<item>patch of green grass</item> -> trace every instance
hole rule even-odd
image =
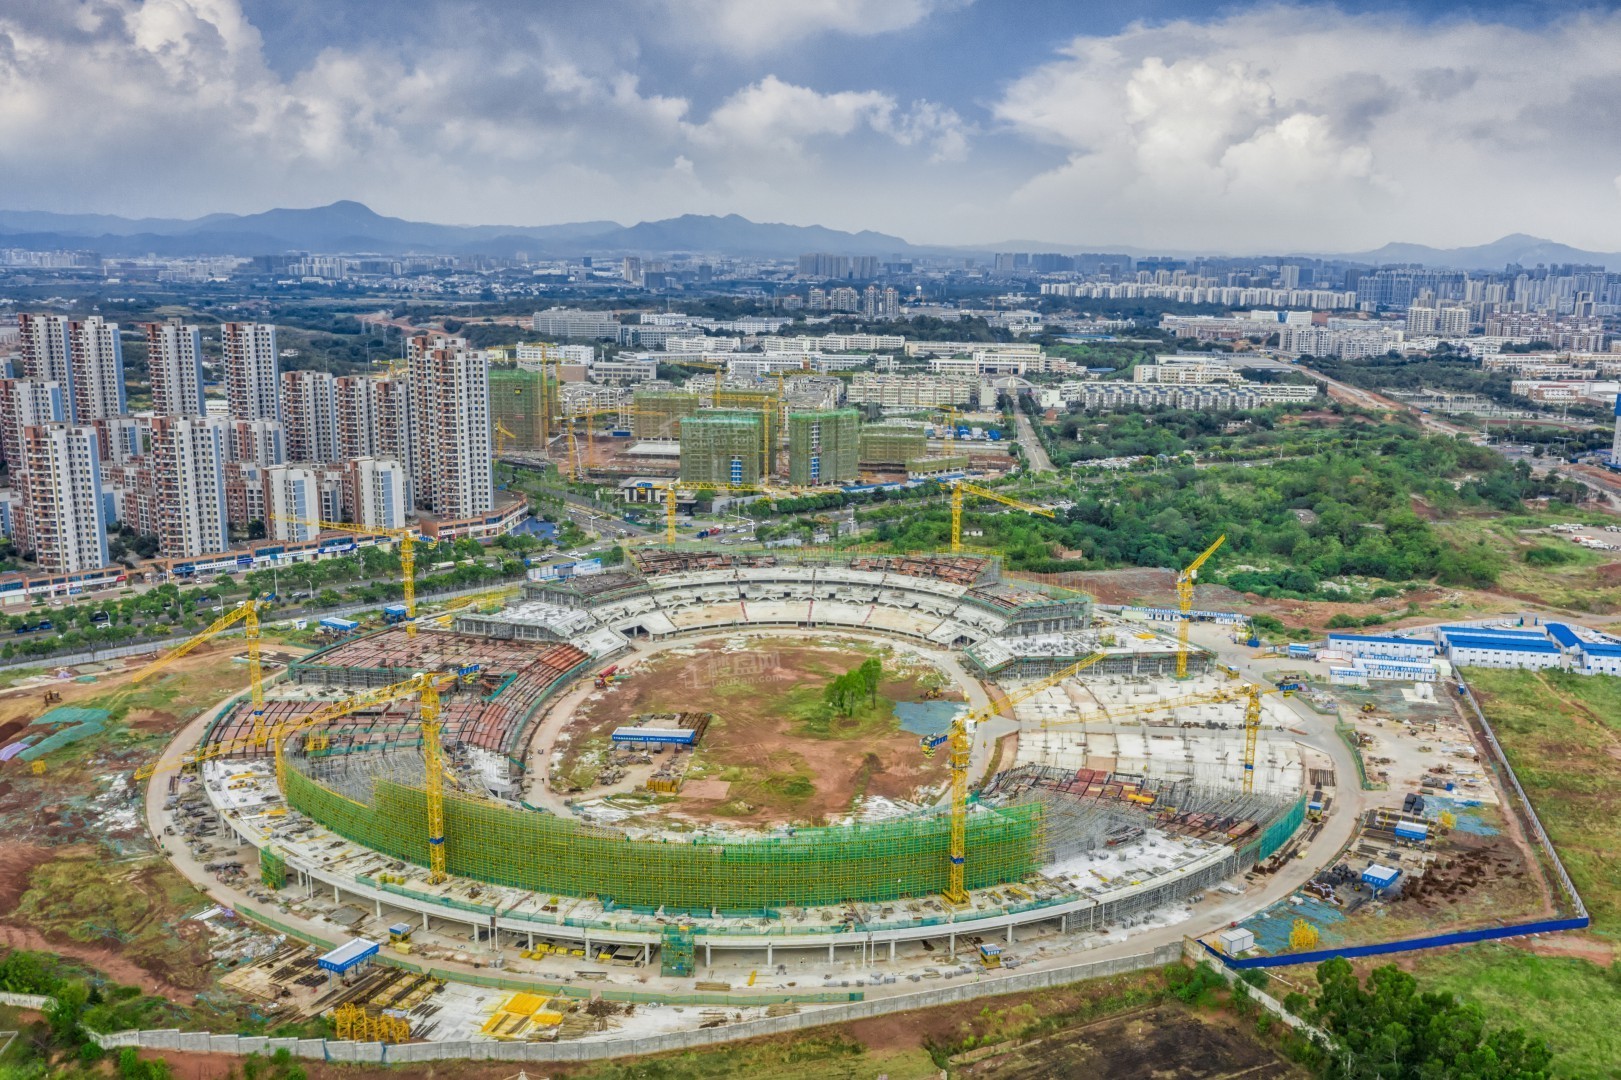
[[[0,673],[0,689],[8,689],[26,679],[40,675],[44,672],[44,668],[22,668]]]
[[[1621,848],[1621,678],[1552,671],[1509,671],[1470,669],[1466,674],[1515,771],[1593,919],[1593,932],[1608,937],[1621,936],[1621,861],[1614,857]]]
[[[1457,545],[1483,544],[1505,561],[1495,590],[1571,611],[1610,612],[1621,608],[1621,586],[1605,583],[1596,572],[1599,567],[1616,561],[1612,553],[1594,551],[1572,544],[1566,537],[1526,531],[1545,528],[1553,522],[1578,519],[1518,515],[1488,518],[1463,518],[1435,524],[1438,532]]]
[[[1621,993],[1621,973],[1578,958],[1538,956],[1507,945],[1482,945],[1427,954],[1416,962],[1415,971],[1423,990],[1446,990],[1481,1007],[1489,1022],[1524,1028],[1531,1036],[1545,1040],[1556,1055],[1555,1076],[1567,1078],[1621,1077],[1621,1028],[1616,1022],[1618,997]]]

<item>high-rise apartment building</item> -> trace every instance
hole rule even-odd
[[[198,326],[183,324],[176,318],[167,322],[143,324],[148,346],[148,365],[154,411],[157,415],[182,416],[203,416],[206,410],[204,398],[201,333]]]
[[[408,345],[412,495],[417,506],[442,518],[461,519],[488,513],[494,506],[489,399],[489,373],[487,361],[461,338],[438,335],[412,337]]]
[[[376,528],[401,528],[405,526],[408,509],[407,495],[409,486],[405,464],[397,460],[366,456],[343,462],[344,508],[345,520]]]
[[[69,334],[69,319],[65,316],[22,313],[18,316],[20,342],[22,350],[22,374],[27,378],[58,383],[63,395],[64,409],[71,410],[72,406]]]
[[[98,316],[93,316],[69,323],[70,397],[70,415],[73,423],[84,424],[96,420],[120,416],[127,412],[127,407],[119,327]]]
[[[170,557],[192,557],[221,552],[229,546],[224,470],[225,458],[224,423],[203,418],[156,416],[151,427],[151,474],[157,508],[157,532],[161,554]]]
[[[377,456],[410,462],[412,455],[409,381],[403,378],[377,378],[371,383],[372,407],[375,435],[372,452]]]
[[[226,460],[265,466],[284,464],[288,459],[284,425],[275,420],[228,420],[225,425]]]
[[[314,539],[320,529],[299,522],[323,519],[320,478],[315,470],[303,465],[289,464],[268,467],[262,470],[264,488],[263,507],[267,517],[267,536],[277,540],[299,542]]]
[[[336,461],[348,462],[376,453],[376,428],[374,392],[371,378],[364,376],[343,376],[334,380],[333,400],[336,423]]]
[[[338,460],[337,446],[338,426],[336,414],[334,376],[325,372],[301,370],[284,372],[281,376],[282,400],[282,421],[285,429],[288,459],[295,462],[328,462]]]
[[[65,421],[66,405],[60,382],[38,378],[0,379],[0,459],[4,460],[14,477],[27,470],[23,452],[23,429],[30,426]]]
[[[22,479],[24,514],[27,519],[26,537],[19,537],[44,571],[71,573],[107,566],[109,558],[102,498],[98,437],[94,427],[57,422],[27,426],[22,429],[22,458],[27,467]]]
[[[255,323],[225,323],[222,328],[223,366],[227,393],[229,417],[242,420],[282,420],[279,397],[279,363],[275,327],[269,324]]]

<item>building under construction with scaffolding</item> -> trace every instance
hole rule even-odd
[[[726,409],[711,409],[695,413],[682,420],[680,430],[680,478],[681,482],[731,486],[757,485],[769,470],[767,432],[761,413]]]
[[[774,626],[883,635],[959,652],[994,641],[1043,642],[1058,634],[1092,633],[1087,598],[1056,587],[1003,581],[996,560],[975,556],[676,552],[637,552],[631,565],[571,582],[534,582],[505,610],[457,615],[454,627],[391,628],[340,642],[294,663],[283,696],[265,704],[270,724],[293,723],[334,696],[393,683],[421,671],[457,672],[440,705],[446,777],[439,846],[449,881],[429,880],[431,826],[418,702],[392,700],[288,739],[282,783],[262,750],[206,763],[206,788],[232,830],[265,853],[268,880],[359,896],[379,920],[411,918],[533,948],[534,941],[595,942],[659,952],[665,975],[688,975],[716,950],[875,948],[956,951],[959,937],[1059,934],[1119,924],[1257,864],[1282,848],[1300,824],[1303,802],[1281,787],[1253,795],[1219,783],[1164,780],[1138,773],[1014,764],[987,780],[966,813],[965,903],[952,909],[941,898],[951,875],[952,816],[947,806],[898,811],[845,825],[669,828],[640,819],[598,822],[534,804],[536,778],[525,772],[544,716],[636,639]],[[203,739],[232,742],[257,720],[245,701],[223,709]],[[1127,656],[1145,647],[1131,639],[1099,646]],[[683,427],[700,430],[723,414],[701,414]],[[1110,871],[1088,876],[1087,861],[1110,860]]]
[[[800,486],[853,483],[859,476],[860,430],[860,412],[851,409],[794,412],[788,418],[789,483]]]
[[[632,396],[632,431],[635,438],[643,440],[671,440],[679,438],[683,419],[698,412],[702,402],[697,394],[681,390],[635,390]]]
[[[556,378],[539,371],[491,367],[489,374],[489,400],[492,431],[498,423],[511,435],[503,435],[498,430],[495,442],[504,444],[506,449],[527,452],[544,451],[551,417],[558,412]]]

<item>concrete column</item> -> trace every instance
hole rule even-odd
[[[376,917],[381,918],[382,914],[382,905],[380,899],[374,899],[375,909],[375,913]]]
[[[479,943],[481,925],[477,921],[470,924],[472,930],[471,939],[475,945]]]
[[[1007,944],[1012,945],[1014,942],[1014,927],[1012,923],[1009,923],[1006,928],[1006,940]]]
[[[534,948],[533,935],[533,931],[527,931],[527,950],[532,952]]]
[[[642,947],[642,954],[641,961],[644,965],[649,962],[651,957],[651,945],[644,943]]]
[[[334,902],[336,903],[340,902],[339,889],[337,885],[333,885],[333,890]]]
[[[712,944],[705,942],[706,967],[712,967]]]
[[[773,946],[769,938],[766,944],[767,960],[767,966],[770,967],[773,963]]]
[[[422,929],[426,932],[429,928],[429,917],[427,913],[423,911],[422,916]]]
[[[889,962],[894,963],[896,956],[896,941],[892,938],[889,942]]]
[[[583,939],[583,945],[586,958],[588,961],[594,957],[588,932]]]
[[[1060,916],[1060,930],[1061,934],[1067,934],[1068,930],[1067,923],[1067,914]]]
[[[829,961],[831,965],[835,960],[835,945],[830,941],[829,950]]]
[[[953,928],[949,935],[949,956],[952,960],[956,958],[955,945],[955,932]]]

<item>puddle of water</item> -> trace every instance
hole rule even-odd
[[[967,708],[962,702],[937,701],[899,702],[894,705],[894,712],[902,730],[919,735],[936,735],[948,733],[952,720]]]

